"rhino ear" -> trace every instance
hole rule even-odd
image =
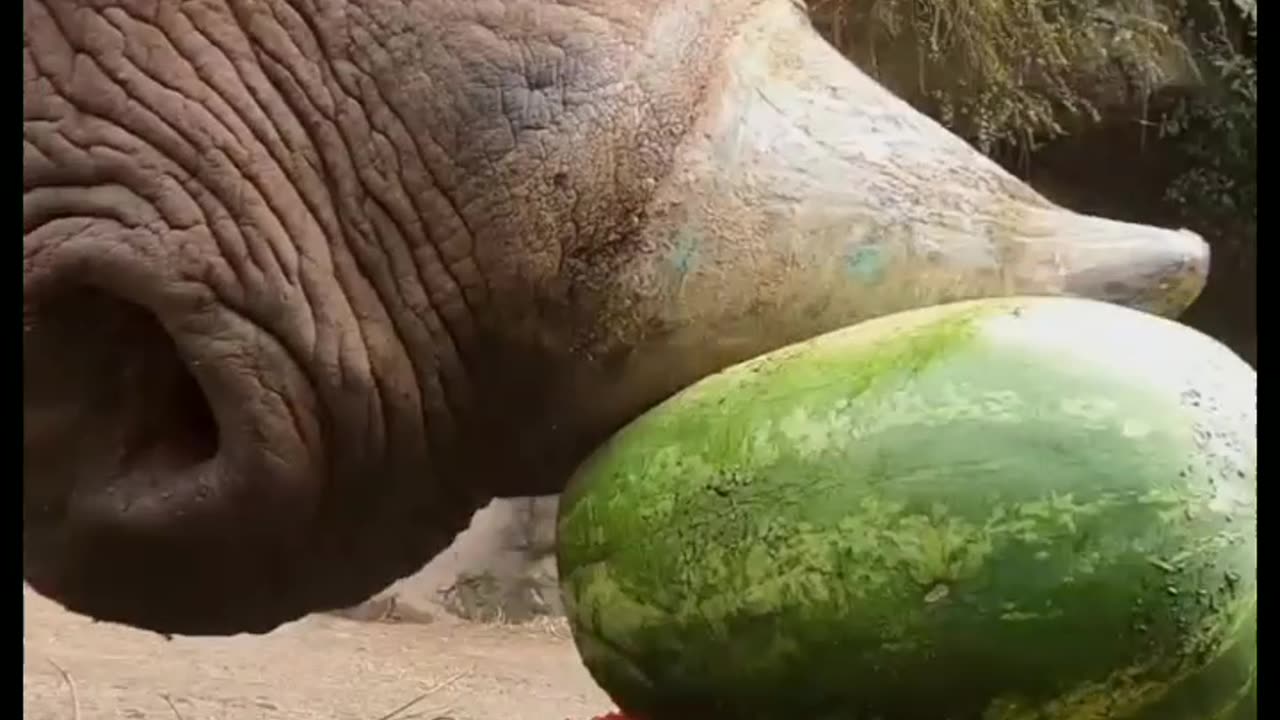
[[[305,611],[287,604],[276,590],[290,581],[283,574],[317,503],[323,458],[314,428],[299,428],[297,417],[316,417],[303,406],[313,399],[299,371],[272,342],[236,313],[207,297],[208,288],[142,274],[126,257],[78,259],[69,249],[51,252],[25,273],[23,359],[23,494],[24,576],[36,590],[88,615],[173,632],[215,632],[269,628]],[[254,602],[264,595],[274,595],[271,602]]]

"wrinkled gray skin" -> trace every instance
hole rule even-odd
[[[39,591],[82,613],[162,631],[200,634],[266,630],[312,610],[352,605],[440,552],[488,498],[557,492],[579,460],[609,433],[666,395],[725,365],[835,327],[894,310],[976,295],[1076,293],[1176,315],[1200,292],[1207,270],[1207,246],[1194,235],[1079,216],[1052,205],[876,85],[823,43],[788,0],[212,0],[24,1],[24,577]]]

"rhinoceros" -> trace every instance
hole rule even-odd
[[[159,631],[190,634],[261,633],[312,611],[350,606],[425,564],[492,498],[557,493],[576,465],[613,431],[671,393],[735,362],[841,326],[912,307],[980,296],[1069,293],[1176,316],[1199,294],[1208,272],[1209,248],[1196,234],[1081,215],[1055,205],[862,73],[815,33],[798,1],[783,0],[24,0],[23,578],[39,592],[82,614]]]

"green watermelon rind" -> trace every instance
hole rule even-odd
[[[1242,447],[1252,416],[1241,401],[1211,408],[1217,388],[1189,406],[1195,386],[1172,388],[1167,377],[1147,383],[1036,343],[1009,343],[992,326],[1033,322],[1049,299],[957,303],[882,319],[779,351],[705,379],[625,428],[584,467],[562,500],[558,557],[571,621],[584,662],[621,704],[658,718],[681,712],[715,712],[721,717],[979,718],[986,720],[1137,717],[1214,662],[1256,667],[1241,636],[1256,632],[1256,447]],[[1182,328],[1139,325],[1141,331],[1179,338],[1203,355],[1206,341]],[[982,480],[981,493],[954,479],[964,471]],[[1114,311],[1090,307],[1085,315],[1106,322]]]

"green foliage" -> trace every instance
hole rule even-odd
[[[812,6],[816,22],[845,54],[987,153],[1007,144],[1029,149],[1046,139],[1067,133],[1073,121],[1096,121],[1109,106],[1127,103],[1187,73],[1191,64],[1177,31],[1177,12],[1150,0],[819,0]]]
[[[1251,262],[1256,229],[1256,129],[1257,125],[1256,0],[811,0],[814,23],[844,53],[896,92],[989,154],[1009,158],[1011,150],[1027,158],[1045,141],[1074,133],[1095,122],[1144,123],[1157,129],[1161,147],[1182,171],[1163,193],[1189,226],[1236,243],[1241,262]]]
[[[1257,24],[1256,3],[1252,0],[1230,0],[1230,5],[1203,0],[1189,14],[1188,28],[1205,81],[1197,92],[1183,96],[1163,118],[1160,128],[1164,136],[1173,140],[1187,170],[1173,181],[1165,194],[1191,222],[1209,226],[1242,244],[1241,260],[1252,263],[1257,212],[1257,75],[1256,54]]]

